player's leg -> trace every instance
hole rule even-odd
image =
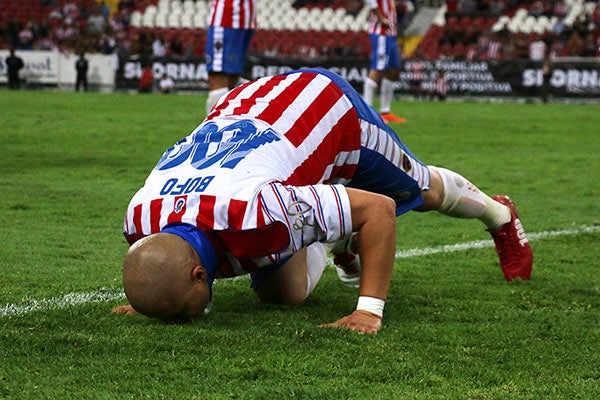
[[[371,45],[370,70],[368,75],[364,83],[362,96],[364,100],[369,106],[373,106],[373,101],[382,78],[383,78],[383,74],[386,69],[386,45],[385,36],[381,35],[369,34]]]
[[[467,179],[455,172],[444,168],[430,166],[430,189],[423,192],[424,204],[415,210],[420,211],[436,210],[445,215],[457,218],[476,218],[482,221],[488,229],[497,229],[511,220],[510,210],[505,206],[492,199]]]
[[[355,175],[349,185],[355,187],[386,195],[394,199],[397,205],[397,216],[412,209],[422,211],[436,210],[446,215],[459,218],[477,218],[484,223],[493,237],[505,278],[509,281],[516,277],[529,279],[532,266],[532,252],[513,203],[508,197],[502,196],[491,198],[466,179],[455,172],[440,168],[428,167],[419,160],[397,136],[390,127],[381,123],[370,107],[365,109],[364,102],[351,92],[350,88],[344,87],[344,91],[351,100],[362,120],[361,155]]]
[[[320,279],[327,262],[326,251],[324,247],[321,243],[314,243],[296,253],[284,264],[280,267],[271,269],[270,271],[252,274],[253,287],[258,296],[262,301],[275,303],[292,304],[301,304],[311,293]]]
[[[380,113],[385,122],[403,123],[406,122],[405,118],[399,117],[393,114],[391,110],[391,106],[394,96],[394,82],[398,81],[400,64],[400,58],[397,41],[396,37],[385,37],[385,51],[386,55],[385,72],[381,80],[380,101]]]
[[[363,87],[363,98],[367,104],[371,106],[373,105],[373,101],[377,92],[378,87],[378,83],[381,79],[379,72],[374,70],[370,70],[369,74],[365,80]]]
[[[209,91],[206,106],[206,111],[207,115],[220,98],[237,84],[241,75],[242,75],[248,48],[254,31],[249,29],[245,30],[241,29],[233,29],[210,26],[207,33],[206,52]]]
[[[506,196],[490,197],[467,179],[455,172],[444,168],[430,166],[430,181],[429,190],[423,191],[424,204],[414,210],[419,211],[436,210],[442,214],[457,218],[474,218],[480,220],[487,228],[494,240],[505,278],[509,281],[517,277],[524,279],[530,279],[533,257],[531,248],[512,200]]]
[[[221,72],[209,72],[208,79],[208,85],[209,89],[208,96],[206,104],[206,110],[207,116],[210,112],[210,111],[220,98],[229,91],[228,83],[229,81],[229,74]]]

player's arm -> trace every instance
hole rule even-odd
[[[375,333],[381,328],[381,310],[369,310],[371,303],[376,309],[379,302],[382,308],[388,293],[392,276],[395,255],[396,237],[396,227],[395,204],[391,198],[381,195],[357,189],[347,188],[351,210],[353,231],[358,232],[360,244],[360,255],[362,267],[362,273],[359,294],[362,305],[350,315],[330,324],[321,325],[327,327],[345,327],[361,333]]]
[[[366,4],[370,9],[370,10],[380,23],[385,27],[389,27],[390,23],[384,15],[380,8],[379,8],[376,0],[374,1],[367,0]]]

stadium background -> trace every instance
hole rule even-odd
[[[534,42],[543,41],[552,59],[553,72],[550,84],[551,94],[558,98],[600,98],[600,2],[580,0],[526,1],[509,0],[397,1],[399,34],[398,38],[404,61],[396,91],[397,95],[412,95],[411,82],[418,73],[423,73],[422,88],[426,90],[432,87],[438,71],[443,70],[446,74],[450,96],[479,96],[539,98],[542,84],[542,60],[531,59],[530,52]],[[13,45],[26,64],[22,77],[26,87],[48,87],[71,88],[75,80],[74,64],[77,52],[85,51],[90,63],[89,83],[97,90],[135,90],[143,67],[151,67],[156,78],[166,72],[175,82],[177,90],[205,90],[207,77],[204,56],[209,0],[30,0],[18,1],[0,0],[0,84],[6,84],[6,69],[4,60]],[[322,66],[338,72],[359,89],[368,70],[370,45],[366,29],[368,11],[360,0],[261,0],[258,6],[258,26],[251,44],[245,76],[250,79],[306,66]],[[165,53],[155,53],[158,40]]]

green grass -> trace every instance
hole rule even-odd
[[[331,267],[304,306],[296,307],[261,304],[249,289],[247,279],[216,283],[214,310],[207,319],[183,326],[167,325],[139,316],[125,317],[109,313],[121,300],[98,302],[0,317],[0,397],[10,399],[567,399],[600,399],[600,277],[597,263],[599,231],[532,240],[536,263],[531,282],[504,282],[492,247],[398,259],[381,332],[367,337],[346,331],[316,328],[319,323],[332,322],[354,309],[357,291],[340,285]],[[73,293],[121,290],[121,262],[127,246],[122,236],[122,220],[128,202],[165,149],[192,130],[202,119],[205,97],[48,92],[0,92],[0,187],[0,307],[28,305]],[[459,171],[489,194],[509,193],[517,203],[525,228],[531,233],[599,225],[600,109],[599,105],[536,104],[436,103],[403,101],[394,103],[394,111],[409,121],[395,127],[404,141],[423,161]],[[399,218],[398,245],[399,250],[490,239],[479,222],[451,219],[439,215],[411,213]]]

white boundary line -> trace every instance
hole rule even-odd
[[[424,248],[420,248],[398,251],[396,254],[396,258],[407,258],[432,254],[453,252],[479,248],[494,247],[494,244],[492,240],[481,240],[449,245],[445,245],[436,247]],[[537,240],[566,235],[575,235],[585,233],[591,233],[600,232],[600,226],[587,226],[578,228],[531,233],[527,233],[528,238],[531,240]]]
[[[76,293],[68,293],[62,296],[47,298],[49,299],[27,299],[20,304],[11,303],[0,306],[0,318],[7,317],[20,317],[36,311],[42,311],[59,309],[63,309],[83,304],[105,302],[116,300],[124,300],[125,296],[121,289],[111,288],[101,288],[95,291]],[[481,240],[449,245],[426,248],[418,248],[400,251],[396,253],[396,258],[407,258],[442,253],[461,251],[472,249],[493,247],[493,240]],[[561,236],[600,232],[600,226],[586,226],[577,228],[533,233],[528,233],[529,240],[538,240]]]

